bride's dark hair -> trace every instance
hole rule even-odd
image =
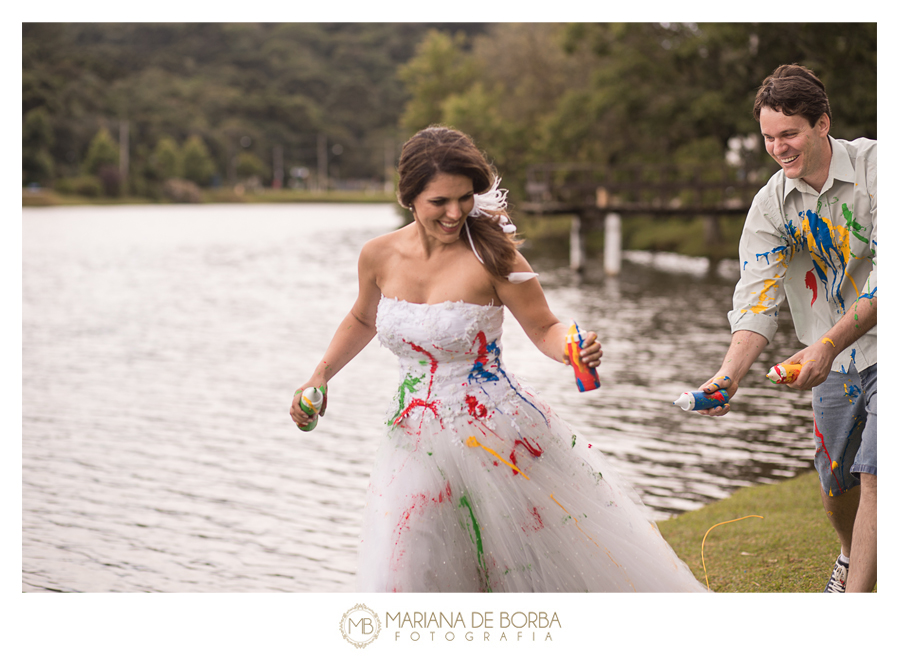
[[[404,144],[399,161],[398,200],[403,207],[409,208],[414,200],[437,174],[462,175],[472,180],[474,194],[482,194],[490,189],[497,174],[469,137],[460,131],[442,126],[432,126],[418,132]],[[476,219],[469,216],[466,220],[476,251],[481,257],[487,270],[496,277],[503,278],[509,275],[516,260],[516,241],[512,235],[506,234],[493,218]]]

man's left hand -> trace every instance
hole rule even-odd
[[[800,373],[795,381],[786,385],[791,388],[799,390],[809,390],[825,381],[830,373],[832,364],[838,353],[835,346],[829,340],[825,339],[808,346],[785,361],[787,363],[798,363],[802,365]]]

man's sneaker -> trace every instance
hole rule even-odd
[[[836,560],[830,580],[828,582],[824,591],[826,593],[845,593],[846,583],[848,575],[849,564],[842,561],[840,557]]]

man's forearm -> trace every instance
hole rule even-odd
[[[843,351],[855,342],[867,332],[877,325],[877,297],[863,297],[857,299],[847,313],[819,340],[834,347],[835,355]]]
[[[763,335],[747,330],[740,330],[732,333],[732,342],[724,358],[718,374],[730,377],[735,385],[739,383],[747,373],[768,343],[767,339]]]

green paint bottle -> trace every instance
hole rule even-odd
[[[299,403],[301,410],[312,418],[308,424],[298,428],[302,431],[308,432],[312,430],[316,427],[318,420],[318,414],[321,409],[324,402],[326,390],[327,386],[323,385],[319,387],[309,387],[303,391]]]

